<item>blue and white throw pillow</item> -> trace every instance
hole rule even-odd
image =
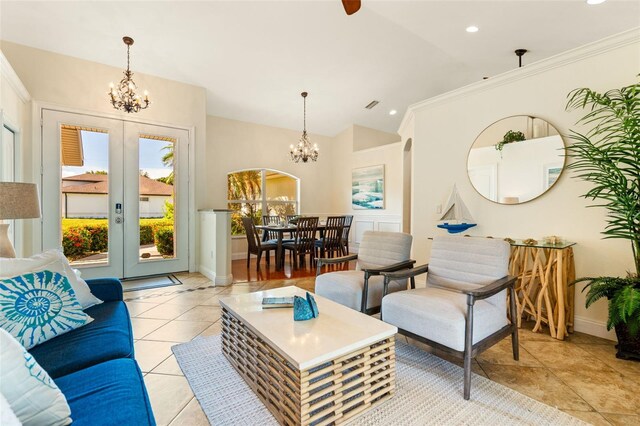
[[[0,327],[10,333],[27,349],[55,337],[80,327],[94,320],[84,313],[67,278],[59,273],[50,271],[41,271],[0,280]]]
[[[17,418],[18,424],[22,423],[23,426],[38,426],[42,425],[55,426],[67,425],[71,423],[70,408],[65,397],[55,383],[46,372],[14,337],[4,330],[0,328],[0,358],[2,362],[2,368],[0,368],[0,392]],[[1,426],[16,424],[5,419],[5,409],[0,403],[0,422]]]

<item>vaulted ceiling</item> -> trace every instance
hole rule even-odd
[[[640,25],[640,1],[610,1],[590,7],[584,0],[512,1],[385,1],[363,0],[361,11],[348,17],[338,0],[308,1],[150,1],[136,2],[92,1],[0,2],[0,37],[5,40],[123,68],[126,50],[121,38],[126,34],[136,39],[132,51],[132,70],[201,86],[207,89],[207,112],[212,115],[294,129],[302,126],[302,91],[308,91],[308,131],[332,136],[353,123],[391,132],[396,131],[405,110],[410,104],[447,91],[516,68],[515,48],[526,48],[525,65]],[[370,111],[364,108],[373,99],[381,103]],[[479,27],[478,33],[466,33],[465,28],[471,25]],[[399,112],[393,116],[388,114],[392,108]]]

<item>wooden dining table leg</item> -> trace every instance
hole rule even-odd
[[[283,236],[284,232],[277,232],[278,236],[277,241],[277,246],[276,257],[277,255],[276,264],[276,270],[283,270],[284,268],[284,263]]]

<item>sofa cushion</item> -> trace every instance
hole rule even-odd
[[[67,333],[91,322],[92,318],[83,311],[67,278],[59,273],[50,271],[40,271],[0,280],[0,327],[12,334],[25,348],[29,349],[48,340]]]
[[[466,295],[448,290],[433,288],[421,288],[411,290],[401,291],[385,296],[382,301],[382,317],[385,322],[458,351],[463,351],[465,342],[465,324],[467,308]],[[473,320],[473,344],[489,336],[508,324],[505,310],[499,308],[484,300],[479,300],[474,303]],[[505,298],[505,291],[498,294]]]
[[[136,362],[132,359],[123,358],[109,361],[54,379],[57,385],[66,397],[71,409],[71,417],[75,426],[88,425],[92,426],[111,425],[156,425],[142,376]]]
[[[95,318],[93,322],[83,327],[34,347],[30,352],[41,366],[54,378],[62,376],[105,361],[120,358],[133,358],[134,350],[132,332],[128,312],[124,302],[106,302],[87,309],[86,313]]]

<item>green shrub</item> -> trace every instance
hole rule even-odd
[[[91,234],[85,227],[72,227],[64,230],[63,233],[63,251],[65,256],[71,259],[76,259],[84,256],[88,252],[90,251],[91,245]]]
[[[154,237],[155,245],[159,253],[164,256],[173,256],[174,252],[174,243],[173,226],[161,226],[156,229],[154,233]]]
[[[154,229],[153,225],[147,224],[140,224],[140,239],[139,241],[140,245],[144,245],[153,244],[154,242]]]
[[[87,255],[93,252],[104,252],[108,250],[108,221],[105,219],[63,219],[62,224],[64,253],[71,259],[77,259]],[[151,218],[147,219],[140,219],[140,236],[139,241],[140,245],[147,245],[155,243],[155,233],[159,228],[166,227],[173,229],[173,220],[169,220],[161,218]],[[173,251],[173,242],[171,242],[171,255]]]
[[[90,251],[95,252],[102,252],[108,250],[108,225],[105,221],[104,223],[98,223],[84,226],[84,229],[89,233],[90,243]]]

